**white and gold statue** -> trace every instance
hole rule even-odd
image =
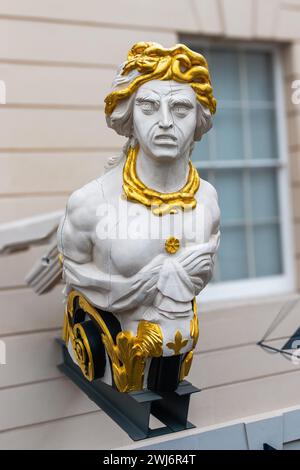
[[[127,61],[119,68],[111,93],[105,98],[107,125],[128,139],[121,156],[108,161],[106,173],[73,193],[70,198],[58,231],[58,244],[66,287],[66,309],[63,335],[70,355],[89,381],[99,378],[121,392],[149,389],[155,391],[174,391],[189,371],[198,337],[198,322],[195,299],[212,277],[215,256],[220,238],[219,225],[220,213],[215,189],[200,177],[190,159],[194,144],[211,128],[216,106],[206,59],[181,43],[168,50],[157,43],[136,43],[129,52]]]

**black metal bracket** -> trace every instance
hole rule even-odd
[[[187,420],[190,400],[190,395],[201,390],[186,381],[181,382],[178,388],[173,392],[162,393],[158,394],[148,390],[126,393],[121,393],[109,385],[99,379],[89,382],[82,374],[81,370],[73,361],[64,343],[60,340],[58,340],[62,347],[63,359],[64,362],[58,366],[59,370],[71,379],[74,383],[130,436],[135,441],[176,432],[196,427]],[[157,429],[151,429],[149,425],[150,416],[151,414],[165,425]]]
[[[270,451],[278,450],[276,449],[267,443],[263,443],[263,450],[265,451],[267,451],[272,450]]]

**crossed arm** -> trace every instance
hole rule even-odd
[[[58,231],[58,247],[64,258],[64,275],[66,282],[74,286],[84,287],[105,293],[106,303],[104,307],[114,311],[136,307],[142,303],[151,304],[158,291],[158,283],[166,258],[174,263],[173,267],[178,269],[178,273],[184,277],[188,276],[191,286],[191,295],[197,295],[209,281],[212,275],[215,255],[218,247],[220,238],[219,221],[220,217],[216,193],[213,187],[209,184],[210,196],[212,200],[212,212],[213,228],[209,241],[200,245],[182,249],[175,257],[169,258],[162,254],[158,255],[140,271],[131,277],[126,278],[120,275],[110,275],[109,265],[105,271],[101,271],[93,262],[93,243],[92,236],[94,229],[96,209],[93,205],[93,198],[89,197],[80,190],[72,194],[68,202],[66,213],[60,224]]]

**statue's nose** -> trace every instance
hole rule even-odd
[[[167,129],[172,128],[174,124],[173,121],[173,117],[171,112],[167,104],[162,104],[160,111],[160,114],[159,127],[163,129]]]

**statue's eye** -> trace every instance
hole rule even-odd
[[[145,114],[150,114],[154,112],[155,110],[155,106],[154,102],[150,101],[144,101],[140,103],[140,106],[142,110]]]
[[[174,105],[173,109],[175,113],[181,116],[185,116],[188,112],[190,108],[184,105],[180,104],[176,105]]]

